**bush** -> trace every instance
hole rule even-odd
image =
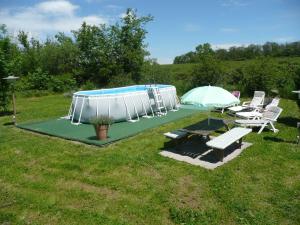
[[[51,79],[47,72],[42,71],[42,70],[40,67],[33,72],[28,74],[25,78],[25,83],[24,81],[25,86],[24,88],[28,90],[33,90],[31,89],[40,90],[48,90]]]
[[[36,94],[36,92],[32,92],[33,90],[37,91],[41,91],[49,93],[50,92],[62,92],[69,91],[75,88],[76,86],[76,81],[72,77],[70,74],[66,74],[54,76],[50,76],[47,72],[43,72],[41,69],[37,69],[36,71],[32,73],[28,73],[28,75],[23,77],[17,82],[16,87],[17,90],[23,92],[28,92],[30,97],[31,93],[34,97]]]
[[[74,78],[69,74],[65,74],[63,75],[50,77],[52,78],[49,80],[48,89],[54,92],[63,92],[72,90],[76,88],[76,82]]]

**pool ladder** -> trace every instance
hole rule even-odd
[[[150,87],[150,89],[152,92],[156,108],[158,111],[156,112],[158,116],[162,116],[167,115],[167,109],[165,105],[164,101],[161,95],[159,88],[156,86],[152,86],[154,87]]]

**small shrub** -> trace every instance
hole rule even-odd
[[[108,116],[102,115],[94,117],[93,116],[90,120],[90,123],[94,125],[111,125],[113,122],[113,118]]]

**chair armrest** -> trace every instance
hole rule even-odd
[[[261,113],[265,111],[266,111],[266,110],[260,107],[258,107],[254,109],[254,112],[258,112]]]
[[[248,106],[250,103],[250,101],[246,101],[242,103],[242,106]]]
[[[251,119],[254,120],[258,120],[262,118],[259,116],[255,116]]]

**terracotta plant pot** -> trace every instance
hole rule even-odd
[[[107,139],[108,129],[108,125],[95,125],[96,134],[98,139],[100,140],[104,140]]]

